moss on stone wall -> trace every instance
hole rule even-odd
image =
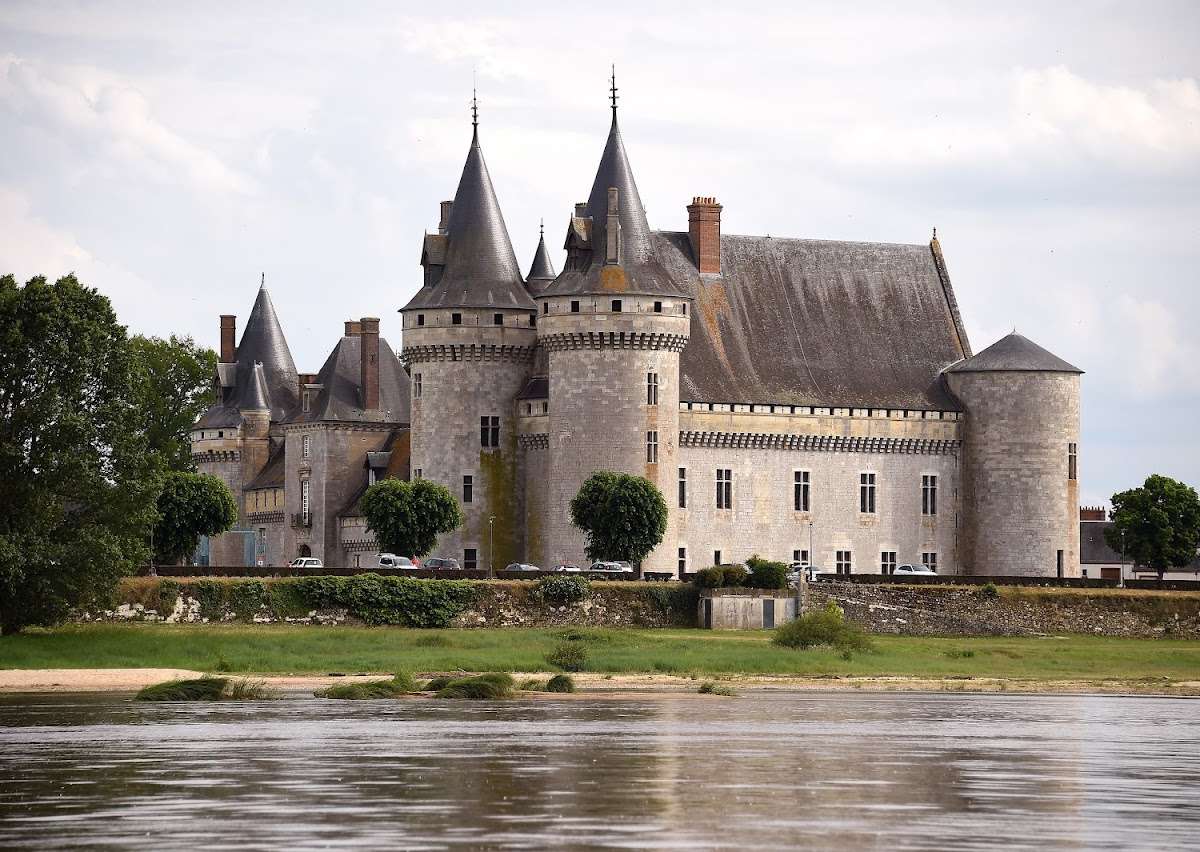
[[[490,546],[495,552],[486,554],[496,571],[521,559],[520,537],[523,521],[518,512],[518,505],[514,497],[518,492],[516,480],[516,434],[509,434],[500,452],[481,450],[479,454],[479,467],[489,508],[496,519],[490,532],[486,517],[481,519],[481,528],[477,534],[481,547]]]

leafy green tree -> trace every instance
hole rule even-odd
[[[1114,494],[1112,498],[1111,526],[1104,531],[1109,546],[1131,558],[1136,564],[1157,570],[1160,581],[1167,568],[1183,568],[1196,559],[1200,540],[1200,499],[1193,488],[1163,475],[1150,475],[1141,487]]]
[[[571,522],[585,534],[587,539],[586,554],[590,560],[621,560],[637,564],[661,542],[666,531],[667,507],[663,496],[650,481],[642,477],[608,471],[597,471],[585,481],[570,505]]]
[[[190,337],[164,339],[153,337],[133,336],[129,342],[136,368],[138,401],[149,450],[160,455],[167,470],[193,471],[189,434],[190,428],[214,400],[213,376],[218,356],[212,350],[196,345]]]
[[[387,479],[375,483],[368,488],[361,501],[369,530],[375,534],[381,550],[409,557],[423,557],[433,549],[438,536],[456,530],[465,520],[461,507],[451,492],[444,486],[425,479],[410,481]]]
[[[194,552],[201,536],[214,536],[229,530],[237,520],[237,506],[234,496],[224,482],[214,476],[183,471],[168,472],[157,502],[159,518],[155,526],[153,543],[157,558],[164,563],[176,563]]]
[[[12,276],[0,277],[0,633],[12,634],[31,624],[52,624],[65,618],[73,608],[103,603],[112,593],[118,578],[146,560],[160,480],[157,457],[147,451],[136,394],[136,379],[125,328],[118,323],[108,299],[69,275],[50,285],[41,276],[20,287]]]

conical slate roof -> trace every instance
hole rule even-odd
[[[536,295],[545,289],[548,284],[557,276],[545,245],[544,236],[544,230],[539,234],[539,242],[528,274],[525,279],[530,292]]]
[[[1084,372],[1014,331],[980,352],[947,368],[945,372],[971,372],[1014,371],[1080,373]]]
[[[259,404],[254,376],[256,365],[261,364],[267,397],[274,420],[279,420],[296,405],[298,398],[298,374],[268,291],[263,285],[259,292],[236,351],[237,365],[237,408],[251,410]]]
[[[263,364],[256,363],[250,375],[251,380],[240,403],[240,409],[247,411],[269,411],[271,407],[270,402],[270,394],[268,388]]]
[[[441,307],[522,308],[534,311],[535,306],[525,287],[482,152],[476,126],[450,214],[444,272],[436,284],[421,289],[404,309]]]

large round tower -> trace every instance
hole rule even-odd
[[[542,522],[539,542],[531,542],[531,555],[549,564],[584,561],[584,536],[571,524],[568,507],[584,480],[598,469],[642,475],[655,484],[672,505],[678,466],[680,353],[688,340],[690,297],[670,277],[655,256],[653,240],[621,138],[614,105],[612,125],[587,204],[578,205],[565,241],[569,256],[562,274],[538,296],[538,343],[548,353],[549,394],[547,493],[548,516]],[[676,565],[675,513],[671,511],[663,543],[642,562],[645,570],[674,572]]]
[[[425,236],[421,262],[425,270],[424,286],[403,309],[403,360],[410,372],[411,402],[411,474],[446,485],[461,503],[467,522],[458,530],[439,539],[434,554],[499,569],[524,554],[522,492],[518,474],[515,399],[529,377],[536,339],[534,302],[526,290],[483,156],[476,127],[454,201],[443,203],[438,233]]]
[[[949,387],[967,411],[963,449],[961,553],[965,572],[974,575],[1080,577],[1078,510],[1078,450],[1080,419],[1080,375],[1082,371],[1014,332],[977,354],[948,368],[944,373]]]

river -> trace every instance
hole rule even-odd
[[[494,848],[761,849],[797,847],[851,849],[1180,849],[1200,841],[1200,701],[1141,697],[749,692],[736,699],[700,696],[533,699],[488,704],[450,701],[336,702],[294,696],[274,702],[171,705],[135,703],[126,695],[0,696],[0,848],[280,849],[339,848]]]

